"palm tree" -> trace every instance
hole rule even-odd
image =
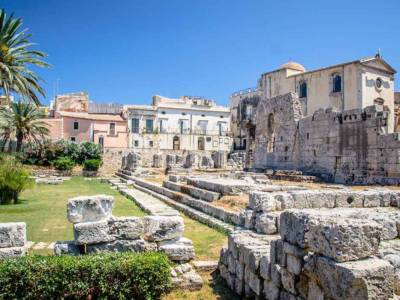
[[[22,18],[14,18],[13,14],[7,17],[5,12],[2,8],[0,11],[0,86],[7,97],[13,92],[18,94],[28,100],[30,100],[39,105],[40,103],[37,93],[45,95],[44,89],[40,85],[41,78],[36,73],[29,69],[29,66],[50,67],[43,59],[47,54],[39,51],[28,49],[33,45],[29,40],[31,35],[27,33],[27,29],[21,29],[22,23]]]
[[[43,115],[34,104],[21,101],[11,103],[9,107],[0,107],[0,145],[1,143],[3,152],[7,143],[9,143],[10,152],[12,147],[11,143],[13,140],[17,140],[16,149],[16,153],[21,151],[23,142],[29,141],[37,144],[41,144],[49,134],[48,124],[41,120]]]

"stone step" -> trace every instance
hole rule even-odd
[[[192,263],[196,270],[203,272],[204,271],[213,271],[217,269],[218,267],[218,261],[193,261]]]
[[[216,192],[210,191],[193,186],[170,181],[164,181],[163,186],[169,189],[187,194],[195,198],[206,201],[210,202],[218,200],[221,196],[221,194]]]
[[[145,188],[145,189],[150,190],[167,197],[186,206],[188,206],[196,210],[204,213],[225,223],[233,224],[235,226],[244,226],[244,219],[242,215],[238,212],[234,212],[228,211],[222,208],[214,206],[208,202],[190,197],[190,196],[182,193],[171,190],[165,187],[130,176],[124,174],[119,172],[118,175],[125,180],[133,180],[135,184]]]
[[[132,200],[141,208],[148,213],[152,215],[175,216],[180,214],[177,210],[173,209],[161,201],[155,198],[148,194],[137,189],[127,188],[125,189],[121,189],[120,192],[128,198]]]
[[[121,173],[116,174],[122,176],[123,180],[131,180],[135,181],[134,187],[138,190],[147,193],[169,205],[182,212],[189,217],[202,223],[212,228],[215,228],[222,231],[227,233],[231,232],[235,230],[235,226],[222,221],[207,214],[191,207],[187,205],[180,203],[157,192],[145,187],[139,185],[139,181],[126,175]],[[157,185],[153,185],[153,188],[157,188]],[[158,187],[159,188],[163,187]]]

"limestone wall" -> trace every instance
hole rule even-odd
[[[396,184],[400,182],[400,137],[398,133],[387,134],[387,128],[389,112],[382,106],[377,105],[368,107],[364,109],[356,109],[339,112],[328,109],[320,109],[310,116],[302,117],[301,104],[296,94],[289,93],[285,95],[261,101],[257,110],[256,146],[254,153],[254,168],[297,169],[310,174],[315,174],[336,182],[361,184],[374,183]]]
[[[272,226],[262,234],[249,230],[238,230],[229,235],[228,247],[221,250],[219,266],[220,275],[224,278],[230,288],[243,297],[254,297],[258,299],[382,299],[391,299],[400,293],[400,267],[398,263],[400,256],[400,234],[399,193],[384,191],[344,192],[340,193],[331,191],[327,193],[320,191],[297,191],[290,193],[255,193],[250,197],[249,207],[257,214],[279,214]],[[253,224],[252,230],[257,229],[257,222],[254,217],[250,219]]]

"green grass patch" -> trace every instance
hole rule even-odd
[[[99,194],[105,194],[113,196],[115,201],[113,215],[118,216],[143,216],[145,214],[134,202],[119,194],[119,192],[110,188],[108,184],[102,183],[98,180],[86,180],[82,177],[73,177],[73,178],[59,185],[37,185],[33,188],[25,191],[21,195],[19,204],[9,205],[0,205],[0,222],[26,222],[27,226],[27,230],[28,240],[36,242],[51,242],[59,240],[69,240],[73,239],[72,224],[68,222],[66,215],[67,200],[77,196],[87,196]]]
[[[187,238],[191,239],[195,248],[196,258],[198,260],[218,260],[221,248],[227,243],[227,235],[215,229],[209,227],[190,218],[183,215],[184,219],[185,228],[184,235]]]

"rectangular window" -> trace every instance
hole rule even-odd
[[[132,132],[133,133],[139,133],[139,119],[137,118],[132,118],[132,125],[131,123],[132,129],[131,128]]]
[[[204,120],[200,120],[199,122],[198,120],[198,125],[200,133],[202,134],[206,134],[207,132],[208,121]]]
[[[153,147],[153,141],[149,141],[149,147]]]
[[[168,119],[159,119],[159,129],[160,133],[164,133],[167,132],[167,125]]]
[[[218,125],[219,131],[219,135],[221,136],[226,135],[227,131],[227,123],[225,122],[219,122]]]
[[[115,127],[115,123],[110,123],[109,126],[109,134],[111,135],[115,135],[116,133]]]
[[[134,147],[138,147],[139,146],[139,142],[140,141],[136,140],[134,142]]]
[[[75,121],[74,121],[73,125],[73,129],[76,130],[80,129],[79,128],[79,122]]]
[[[153,133],[153,119],[146,119],[146,133]]]
[[[184,134],[189,132],[189,120],[179,120],[179,130],[181,134]]]
[[[70,137],[70,141],[72,142],[76,142],[76,137]]]

